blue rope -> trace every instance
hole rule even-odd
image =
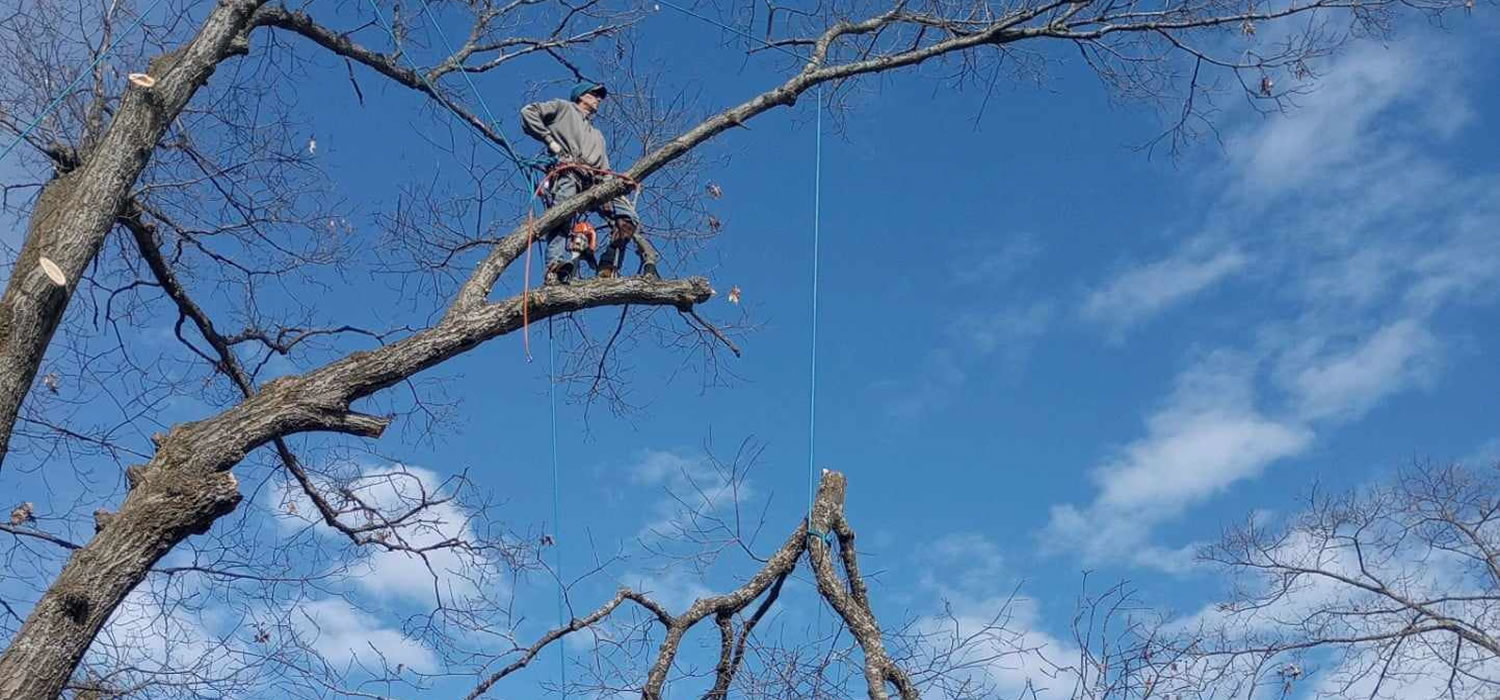
[[[821,207],[822,115],[823,87],[820,82],[817,91],[815,149],[815,168],[812,283],[811,298],[812,313],[810,358],[808,452],[809,459],[808,476],[808,534],[828,541],[827,533],[819,533],[811,528],[811,512],[814,504],[817,476],[815,447],[816,443],[817,332],[819,289],[819,255]],[[809,59],[801,54],[689,9],[668,0],[654,0],[660,4],[766,47],[805,61]]]
[[[537,165],[540,160],[523,158],[516,153],[508,141],[499,131],[498,123],[476,89],[476,97],[480,97],[480,103],[495,129],[501,143],[497,144],[480,131],[481,140],[495,148],[510,159],[521,171],[533,190],[535,186],[529,166]],[[400,48],[394,29],[386,20],[375,0],[367,0],[380,26],[386,30],[394,48]],[[411,69],[434,98],[440,101],[446,101],[436,87],[426,76],[415,63],[411,63]],[[426,0],[422,0],[424,8],[424,13],[445,44],[448,49],[446,36],[431,15]],[[474,87],[466,72],[460,67],[459,71],[472,88]],[[459,118],[449,112],[451,118]]]
[[[549,399],[551,419],[552,496],[554,540],[554,566],[559,583],[557,598],[558,618],[560,627],[565,616],[565,600],[563,592],[563,571],[560,496],[560,475],[558,455],[555,356],[555,345],[553,341],[553,319],[549,317],[548,322],[549,361],[548,372]],[[559,644],[559,675],[562,697],[566,698],[567,669],[567,657],[566,644]]]
[[[816,106],[814,192],[811,301],[811,327],[808,432],[808,525],[810,534],[812,511],[815,501],[816,463],[816,417],[818,340],[819,274],[819,262],[821,207],[822,119],[822,84],[818,85]]]
[[[696,12],[678,5],[668,0],[655,0],[658,4],[666,6],[682,13],[713,25],[754,42],[758,43],[767,48],[773,49],[792,56],[806,62],[810,58],[783,46],[771,43],[759,37],[754,36],[738,28],[728,25]]]
[[[29,136],[34,129],[69,95],[75,87],[99,65],[113,48],[127,35],[140,25],[149,14],[159,5],[162,0],[154,0],[124,31],[120,33],[102,49],[88,67],[83,70],[48,103],[43,109],[0,154],[0,163],[4,160],[12,150]]]
[[[819,280],[821,204],[821,185],[823,88],[819,83],[816,100],[813,229],[811,295],[811,322],[808,430],[808,494],[807,529],[808,537],[819,537],[832,551],[831,533],[816,531],[812,525],[817,475],[816,460],[816,409],[817,387]],[[817,627],[820,632],[823,622],[823,605],[819,603]],[[823,672],[821,668],[818,673],[818,687],[823,679]]]
[[[516,164],[518,168],[527,173],[528,182],[531,181],[528,165],[533,165],[537,163],[537,159],[524,159],[518,155],[505,137],[498,131],[500,122],[496,118],[464,67],[460,65],[457,71],[462,77],[474,95],[490,124],[495,127],[505,154]],[[431,6],[427,0],[422,0],[423,14],[436,32],[445,49],[451,56],[452,50],[452,44],[431,10]]]

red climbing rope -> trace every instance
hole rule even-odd
[[[536,194],[540,197],[555,177],[560,174],[569,170],[576,170],[602,179],[612,177],[620,179],[626,182],[631,190],[637,190],[641,187],[638,182],[626,175],[615,171],[586,165],[581,163],[566,161],[562,161],[549,170],[538,184]]]

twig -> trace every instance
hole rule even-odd
[[[695,310],[690,309],[681,311],[682,315],[688,316],[697,321],[702,327],[702,329],[707,331],[720,341],[737,357],[742,357],[742,352],[726,335],[715,326],[705,320],[697,314]]]

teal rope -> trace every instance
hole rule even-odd
[[[809,58],[783,46],[773,44],[759,37],[754,36],[738,28],[726,24],[676,4],[668,0],[655,0],[658,4],[666,6],[686,15],[696,18],[754,42],[758,43],[767,48],[773,49],[792,56],[806,62]]]
[[[808,496],[807,527],[808,536],[821,538],[831,550],[832,544],[828,533],[814,530],[812,524],[817,475],[816,460],[816,407],[817,387],[819,280],[821,205],[822,123],[822,85],[819,83],[816,102],[813,231],[811,297],[811,323],[808,426]],[[819,604],[817,627],[821,632],[823,620],[823,605]],[[824,675],[820,668],[818,676],[819,687]]]
[[[505,153],[523,172],[528,172],[528,183],[530,179],[527,165],[537,163],[532,159],[526,159],[519,157],[508,141],[498,130],[500,122],[496,118],[464,67],[460,66],[457,71],[461,75],[475,97],[488,120],[496,129]],[[431,10],[431,6],[427,0],[422,0],[423,13],[443,44],[444,49],[451,55],[452,51],[452,44]]]
[[[555,346],[553,339],[553,319],[549,316],[548,323],[549,365],[548,370],[549,399],[551,419],[552,499],[554,531],[554,566],[559,583],[557,595],[558,621],[560,627],[565,617],[565,600],[563,592],[563,571],[560,496],[560,475],[558,453],[558,429],[556,397]],[[559,675],[562,698],[567,698],[567,655],[566,644],[559,644]]]
[[[492,124],[496,128],[501,144],[496,144],[481,132],[481,140],[495,148],[510,159],[522,171],[533,190],[535,185],[528,167],[539,163],[536,159],[526,159],[518,155],[504,136],[498,132],[498,123],[480,97],[481,105]],[[388,34],[394,47],[400,48],[393,28],[386,20],[375,0],[367,0],[379,24]],[[440,101],[444,100],[437,88],[415,64],[411,62],[411,69],[434,98]],[[425,14],[446,44],[446,36],[431,15],[426,0],[422,0]],[[467,74],[460,69],[459,73],[464,73],[465,81],[469,80]],[[457,119],[450,111],[450,117]],[[470,81],[471,89],[474,84]]]
[[[34,129],[72,92],[75,87],[99,65],[113,48],[127,35],[137,28],[152,11],[160,4],[162,0],[154,0],[151,5],[138,15],[134,22],[104,47],[86,69],[83,70],[48,103],[43,109],[0,154],[0,163],[4,160],[12,150],[29,136]]]
[[[810,534],[812,511],[815,501],[816,463],[816,416],[818,339],[819,278],[821,202],[822,123],[822,84],[818,85],[816,106],[814,193],[811,299],[811,324],[808,435],[808,521]]]
[[[808,483],[808,534],[813,535],[817,532],[811,529],[811,512],[814,504],[817,474],[815,450],[816,430],[817,338],[817,326],[819,291],[819,255],[821,207],[822,113],[823,85],[819,83],[817,93],[815,148],[815,168],[812,285],[812,331],[811,342],[808,445],[809,464]],[[763,39],[679,5],[669,0],[656,0],[657,3],[730,32],[766,47],[805,61],[809,58],[783,46],[772,44]]]

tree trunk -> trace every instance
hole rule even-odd
[[[125,201],[164,132],[224,58],[248,51],[247,31],[253,12],[266,0],[221,0],[192,41],[175,51],[153,60],[147,70],[157,81],[153,88],[128,87],[105,135],[90,152],[80,154],[81,165],[53,180],[43,189],[29,223],[27,236],[0,303],[0,466],[8,452],[15,421],[79,279],[99,251]],[[41,257],[55,263],[65,279],[57,285],[40,267]]]
[[[153,472],[162,476],[138,485],[127,497],[119,514],[113,516],[89,545],[75,553],[31,613],[0,661],[0,697],[9,700],[49,700],[59,695],[93,640],[121,601],[140,582],[159,559],[190,534],[206,530],[219,516],[232,511],[241,498],[234,477],[228,472],[196,474],[170,469]]]
[[[130,491],[118,513],[99,519],[100,530],[88,544],[75,551],[0,658],[0,699],[39,700],[58,696],[93,639],[116,608],[162,556],[192,534],[204,532],[219,518],[233,510],[241,498],[230,470],[251,451],[279,437],[312,431],[330,431],[369,437],[379,436],[389,421],[349,411],[349,404],[496,337],[520,329],[528,317],[522,307],[529,302],[531,323],[563,313],[607,305],[632,304],[687,308],[707,300],[713,293],[705,279],[650,281],[637,277],[581,285],[552,287],[530,292],[528,302],[519,297],[448,315],[439,325],[374,350],[355,353],[305,374],[281,378],[265,385],[245,401],[211,418],[177,426],[162,438],[151,462],[126,469]]]

